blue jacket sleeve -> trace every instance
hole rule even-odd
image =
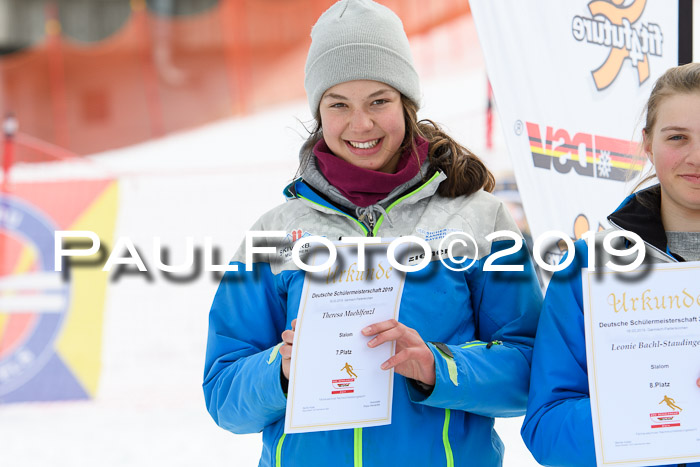
[[[239,272],[227,272],[219,285],[210,313],[203,388],[208,411],[219,426],[235,433],[246,433],[259,432],[267,425],[281,418],[285,413],[286,398],[282,390],[280,379],[281,358],[278,352],[286,322],[286,305],[283,288],[266,263],[254,263],[252,272],[246,272],[244,264],[238,262]]]
[[[435,357],[436,373],[436,383],[432,392],[427,398],[409,384],[409,395],[413,401],[431,406],[461,410],[489,417],[505,417],[522,415],[525,410],[529,380],[531,355],[537,323],[542,301],[542,293],[527,250],[524,246],[518,253],[505,256],[495,261],[493,265],[506,264],[523,265],[523,271],[506,272],[484,271],[484,259],[467,270],[467,279],[470,288],[475,316],[478,341],[446,346],[428,344]],[[513,241],[499,241],[492,244],[491,255],[511,246]]]
[[[580,241],[576,243],[574,260],[566,269],[554,274],[548,288],[538,328],[533,358],[530,390],[527,412],[522,430],[522,435],[525,443],[537,461],[546,465],[587,466],[596,465],[587,371],[580,268],[586,267],[587,249],[585,242]]]

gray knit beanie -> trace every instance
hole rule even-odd
[[[305,87],[312,115],[316,114],[323,93],[334,85],[353,80],[373,80],[388,84],[413,101],[416,105],[420,105],[420,89],[418,76],[414,66],[408,40],[399,17],[388,8],[369,0],[340,0],[321,15],[311,31],[312,42],[309,51],[305,68]]]

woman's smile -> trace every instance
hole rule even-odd
[[[328,89],[322,97],[319,109],[325,142],[334,155],[355,166],[385,173],[394,173],[398,163],[405,134],[405,122],[400,93],[389,85],[380,82],[368,80],[353,80],[336,85]]]

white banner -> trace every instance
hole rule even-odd
[[[474,18],[525,211],[533,238],[549,230],[559,230],[577,240],[587,230],[599,230],[608,226],[606,218],[622,201],[634,185],[626,180],[636,178],[646,161],[638,147],[643,125],[641,113],[655,81],[667,68],[678,64],[678,2],[666,0],[470,0]],[[556,245],[545,257],[547,262],[558,263],[562,253]]]

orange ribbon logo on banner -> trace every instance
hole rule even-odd
[[[629,59],[637,70],[638,80],[640,85],[650,77],[649,55],[658,56],[662,55],[662,45],[663,37],[660,26],[656,24],[638,24],[647,4],[647,0],[636,0],[624,7],[624,0],[594,0],[588,3],[588,7],[591,17],[574,16],[572,26],[572,33],[576,40],[598,45],[609,48],[609,53],[603,64],[591,73],[598,91],[604,89],[611,85],[619,74],[625,61]]]
[[[613,25],[622,26],[625,19],[629,23],[635,23],[640,17],[646,5],[646,0],[637,0],[628,7],[620,7],[624,0],[612,0],[612,3],[602,0],[595,0],[589,4],[589,10],[593,16],[601,15],[608,18]],[[630,52],[625,48],[617,48],[613,47],[606,61],[596,70],[593,73],[594,80],[598,89],[603,89],[610,85],[615,79],[619,73],[625,59],[630,56]],[[637,64],[638,75],[640,84],[644,82],[649,76],[649,66],[647,54],[644,54],[642,61]]]

